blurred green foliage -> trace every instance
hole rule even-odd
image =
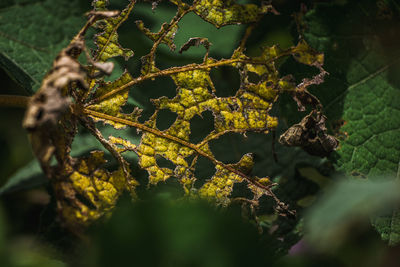
[[[84,263],[83,266],[123,266],[133,261],[136,266],[248,266],[253,266],[257,263],[270,261],[274,254],[259,241],[257,229],[241,218],[240,213],[229,210],[219,211],[204,202],[175,202],[164,193],[155,198],[132,204],[129,199],[125,199],[108,222],[93,229],[93,238],[85,253],[90,264]]]

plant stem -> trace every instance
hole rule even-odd
[[[26,108],[28,103],[30,99],[31,98],[27,96],[9,95],[0,95],[0,107],[9,107]]]

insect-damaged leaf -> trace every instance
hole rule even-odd
[[[179,27],[175,24],[171,25],[167,23],[163,23],[160,30],[156,33],[152,33],[149,29],[145,27],[143,22],[139,19],[136,23],[137,27],[151,40],[154,42],[159,41],[162,43],[166,44],[171,50],[175,50],[176,46],[174,43],[174,39]]]
[[[101,81],[98,86],[95,92],[94,97],[96,99],[101,99],[99,104],[90,105],[89,108],[95,111],[100,111],[114,117],[127,119],[136,120],[140,113],[140,109],[135,109],[130,115],[122,114],[121,109],[126,103],[128,99],[128,95],[130,87],[125,85],[132,81],[132,77],[129,73],[125,72],[123,75],[113,82],[107,82]],[[127,126],[120,123],[105,119],[99,119],[95,117],[91,117],[96,121],[100,120],[112,125],[117,129],[125,128]],[[107,97],[107,93],[117,89],[122,89],[117,93],[111,96]]]
[[[113,172],[108,171],[102,167],[106,162],[104,158],[104,152],[100,151],[92,151],[89,157],[81,159],[74,159],[72,164],[65,166],[62,174],[60,175],[61,181],[55,183],[54,189],[57,197],[57,207],[66,225],[79,229],[80,225],[87,225],[110,211],[114,206],[118,198],[127,187],[127,178],[121,168]],[[131,189],[134,189],[135,184],[131,184]]]
[[[211,23],[218,28],[225,25],[243,23],[248,23],[255,22],[261,18],[261,16],[269,11],[273,11],[272,6],[264,5],[260,7],[256,5],[252,4],[246,4],[244,5],[236,4],[234,0],[201,0],[195,2],[194,7],[195,13],[201,17],[206,21]]]
[[[102,120],[117,127],[128,126],[135,127],[143,131],[140,145],[135,145],[126,140],[112,137],[111,142],[137,153],[139,157],[139,166],[149,172],[149,183],[155,184],[173,177],[177,178],[188,195],[197,195],[213,199],[224,206],[228,204],[234,183],[247,182],[256,199],[265,194],[272,194],[259,181],[264,180],[250,176],[253,159],[250,155],[245,155],[238,164],[224,164],[215,158],[209,147],[209,142],[229,132],[244,133],[251,131],[266,133],[277,126],[277,118],[268,115],[280,92],[287,90],[295,90],[295,85],[279,77],[274,61],[278,58],[295,53],[297,57],[309,53],[310,48],[302,43],[300,45],[283,51],[277,47],[263,49],[262,57],[249,58],[238,49],[230,59],[220,61],[210,58],[206,59],[201,65],[190,65],[186,67],[170,69],[170,76],[177,87],[177,95],[173,98],[162,97],[153,101],[157,111],[142,126],[138,121],[138,113],[133,117],[127,114],[122,114],[120,106],[125,103],[127,95],[126,87],[134,83],[128,78],[123,85],[125,75],[115,82],[118,86],[100,86],[100,95],[94,97],[97,104],[89,105],[86,110],[87,114],[96,120]],[[221,65],[230,66],[239,70],[243,74],[242,83],[235,96],[229,97],[217,97],[210,73],[211,68]],[[214,129],[203,140],[196,144],[190,143],[191,125],[191,119],[196,115],[200,116],[204,111],[211,111],[214,117]],[[206,158],[215,164],[216,172],[202,187],[196,188],[195,183],[197,179],[194,174],[194,167],[199,156]],[[156,125],[158,111],[167,109],[177,114],[175,122],[167,129],[163,131],[159,130]],[[248,81],[246,75],[247,71],[254,72],[260,76],[260,82],[252,83]],[[157,158],[163,158],[174,164],[174,169],[158,166]],[[321,57],[317,54],[309,56],[308,64],[312,65],[317,64]],[[309,59],[314,58],[314,63]]]
[[[138,26],[154,43],[149,53],[142,57],[142,73],[135,77],[126,71],[116,80],[107,83],[99,74],[107,73],[108,59],[116,56],[131,57],[132,51],[122,48],[118,43],[117,28],[125,21],[135,5],[135,1],[130,1],[126,9],[121,12],[105,13],[107,1],[96,0],[93,4],[97,12],[88,15],[111,14],[116,16],[101,19],[95,25],[100,32],[95,39],[97,50],[93,53],[94,59],[88,58],[89,65],[84,73],[80,73],[83,83],[71,79],[67,88],[56,88],[72,100],[66,118],[57,117],[55,122],[61,125],[73,124],[71,138],[75,135],[78,122],[88,129],[121,166],[117,171],[109,172],[103,167],[104,161],[102,152],[94,151],[87,159],[72,158],[69,154],[70,138],[64,142],[67,147],[63,150],[55,146],[58,165],[51,168],[54,176],[52,182],[56,192],[60,213],[73,228],[91,222],[109,211],[124,189],[133,193],[137,183],[130,175],[129,165],[122,156],[123,152],[132,151],[137,154],[140,167],[148,172],[150,185],[176,178],[181,185],[186,196],[206,198],[224,206],[230,204],[235,184],[243,184],[253,196],[242,196],[252,206],[258,205],[258,200],[263,196],[273,197],[277,212],[294,214],[286,205],[279,200],[271,190],[272,185],[266,172],[260,179],[251,173],[255,161],[251,153],[244,154],[239,162],[233,164],[225,163],[215,157],[209,143],[228,133],[245,134],[251,132],[266,134],[277,127],[277,118],[269,114],[282,91],[297,95],[301,92],[306,92],[308,86],[322,81],[323,71],[323,55],[312,50],[303,40],[296,46],[283,50],[276,46],[263,48],[259,57],[249,57],[244,52],[244,40],[229,59],[216,59],[205,56],[202,63],[160,69],[156,67],[156,54],[159,44],[164,42],[172,48],[176,26],[185,14],[192,12],[218,27],[229,24],[254,22],[269,10],[270,6],[242,5],[236,4],[232,1],[195,1],[191,6],[180,1],[171,1],[179,6],[176,16],[156,34],[150,33],[140,21]],[[130,115],[121,110],[127,104],[129,90],[137,90],[136,84],[161,77],[170,77],[176,86],[176,97],[161,97],[152,101],[156,112],[142,124],[140,119],[141,111],[137,106]],[[274,62],[285,56],[292,56],[301,63],[316,67],[322,72],[296,86],[288,77],[281,77]],[[239,73],[241,82],[234,96],[218,97],[216,88],[210,75],[211,71],[221,66],[231,68]],[[196,143],[191,142],[191,125],[195,116],[201,116],[205,112],[211,112],[214,120],[213,129],[203,139]],[[94,122],[100,121],[117,129],[135,127],[141,135],[139,144],[135,144],[130,140],[114,136],[104,137]],[[199,157],[205,158],[215,166],[215,173],[201,182],[195,174]],[[176,119],[168,129],[161,130],[156,126],[161,110],[167,110],[177,115]],[[205,45],[206,49],[211,44],[204,38],[200,37],[186,44],[185,49],[198,43]],[[168,160],[172,167],[162,167],[159,159]],[[249,73],[254,73],[258,81],[250,81]],[[76,37],[70,46],[80,39]],[[86,79],[89,86],[85,86]]]
[[[214,199],[223,205],[227,205],[230,201],[229,197],[233,190],[234,183],[239,183],[243,182],[243,177],[224,168],[217,165],[216,167],[216,171],[212,178],[208,181],[200,188],[199,193],[201,197],[209,198]],[[229,165],[231,167],[239,170],[245,174],[251,173],[254,163],[253,158],[251,154],[245,154],[242,158],[238,163]]]
[[[106,18],[97,22],[96,27],[101,31],[95,36],[95,41],[97,48],[95,55],[95,60],[104,62],[113,57],[119,56],[123,56],[126,60],[134,55],[130,49],[122,48],[118,42],[118,37],[117,30],[122,23],[127,19],[134,6],[135,1],[130,1],[129,5],[117,16],[109,18]],[[105,10],[109,0],[96,0],[93,2],[94,10],[99,11]]]

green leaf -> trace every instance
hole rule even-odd
[[[58,52],[67,45],[73,37],[85,23],[83,15],[88,9],[89,5],[82,4],[82,1],[76,0],[61,0],[56,2],[49,0],[41,1],[35,0],[22,2],[14,0],[1,4],[0,13],[0,67],[4,69],[8,74],[12,78],[26,90],[31,93],[38,89],[45,74],[51,67],[53,61]]]
[[[385,2],[390,11],[388,16],[382,16],[382,7],[377,8],[375,1],[364,1],[362,5],[355,2],[340,6],[336,5],[320,5],[305,16],[305,22],[307,26],[304,36],[307,42],[316,49],[324,52],[326,56],[326,69],[330,74],[325,83],[321,85],[315,93],[320,98],[329,119],[344,119],[344,126],[339,129],[339,135],[342,136],[339,148],[334,156],[338,169],[350,175],[361,175],[377,179],[372,177],[395,177],[398,170],[400,155],[400,81],[398,74],[400,70],[400,49],[398,37],[400,33],[399,15],[398,10],[391,9],[392,1]],[[392,215],[375,221],[374,225],[381,234],[383,239],[388,240],[390,244],[398,243],[400,239],[398,233],[400,215],[395,211]]]
[[[330,191],[325,195],[318,202],[308,213],[305,218],[306,223],[305,228],[306,236],[310,242],[320,249],[331,250],[345,240],[354,229],[353,227],[356,223],[368,221],[369,217],[388,209],[394,204],[399,203],[400,197],[398,193],[400,189],[399,183],[394,181],[378,182],[374,182],[363,180],[348,180],[340,182],[330,189]]]
[[[26,165],[22,167],[14,174],[10,177],[7,181],[0,189],[0,196],[5,194],[28,189],[39,186],[45,184],[47,180],[43,173],[39,163],[36,159],[34,159]]]

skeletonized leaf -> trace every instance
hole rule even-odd
[[[195,8],[195,13],[218,28],[225,25],[256,22],[262,15],[266,13],[270,10],[271,6],[263,6],[259,7],[253,4],[246,4],[244,5],[236,4],[234,0],[202,0],[196,1]]]
[[[136,23],[137,27],[151,40],[154,42],[161,40],[160,42],[166,44],[172,51],[175,50],[176,46],[174,43],[174,39],[179,27],[175,24],[171,26],[167,23],[162,24],[161,29],[156,33],[151,32],[148,28],[145,27],[143,22],[139,19]]]
[[[179,1],[171,1],[179,6],[176,16],[154,36],[139,22],[139,27],[155,42],[150,52],[142,58],[142,72],[137,78],[126,72],[113,82],[104,82],[104,77],[97,77],[96,68],[105,74],[106,60],[116,56],[130,57],[133,53],[118,44],[117,28],[126,20],[136,1],[130,1],[127,7],[118,16],[105,18],[95,23],[100,32],[95,39],[97,46],[93,59],[88,60],[90,66],[86,67],[89,89],[76,83],[69,83],[68,87],[56,88],[67,96],[74,98],[67,115],[61,118],[47,130],[40,128],[43,138],[48,132],[57,133],[49,139],[54,145],[58,165],[52,168],[52,184],[55,189],[59,210],[67,225],[75,229],[94,221],[110,211],[121,193],[126,189],[133,194],[137,183],[130,175],[129,165],[123,157],[123,152],[132,151],[137,154],[140,167],[148,172],[150,185],[176,178],[182,186],[187,197],[204,197],[224,206],[229,205],[235,184],[241,183],[254,194],[247,204],[254,207],[262,196],[272,197],[277,211],[294,214],[273,194],[268,174],[263,174],[260,179],[251,173],[254,162],[252,154],[244,154],[239,162],[231,164],[220,161],[213,153],[209,143],[228,133],[246,134],[252,132],[266,134],[277,127],[278,120],[269,114],[280,94],[286,91],[297,96],[302,92],[307,92],[308,85],[320,83],[325,73],[322,68],[323,56],[313,50],[303,41],[296,46],[283,50],[276,46],[264,48],[258,58],[245,55],[243,42],[230,58],[217,60],[209,57],[207,52],[202,63],[169,68],[161,70],[156,67],[156,51],[159,44],[163,42],[172,47],[176,26],[183,17],[192,11],[218,28],[225,25],[256,22],[271,6],[240,5],[230,1],[196,1],[190,6]],[[136,108],[131,114],[126,114],[121,110],[127,103],[129,90],[145,80],[157,79],[159,77],[170,77],[176,85],[176,96],[172,98],[161,97],[152,101],[156,112],[143,124],[140,119],[140,109]],[[69,155],[72,139],[78,128],[78,122],[88,129],[121,166],[117,171],[109,172],[104,167],[103,152],[93,151],[88,158],[74,158]],[[320,74],[296,86],[288,77],[281,77],[276,66],[276,61],[286,56],[292,56],[301,63],[316,67],[320,70]],[[218,97],[210,74],[213,69],[222,66],[232,68],[240,73],[241,83],[235,94],[228,97]],[[200,116],[207,111],[211,111],[214,121],[214,129],[197,143],[191,142],[191,125],[195,116]],[[135,127],[141,135],[140,144],[134,144],[129,139],[112,136],[104,137],[96,124],[99,120],[116,128]],[[207,159],[215,166],[215,173],[202,182],[195,176],[196,164],[200,157]],[[160,130],[157,126],[160,110],[167,110],[178,115],[175,121],[168,129]],[[106,6],[109,1],[95,0],[93,4],[96,11],[107,12]],[[56,125],[69,130],[68,134],[53,131]],[[163,159],[170,162],[173,167],[164,167],[158,162]],[[255,74],[257,81],[250,81],[249,73]],[[83,36],[78,35],[74,40],[83,40]],[[206,39],[199,39],[207,47]],[[52,73],[59,70],[53,68]]]
[[[61,177],[63,177],[62,181],[57,182],[54,187],[57,198],[58,206],[61,216],[65,219],[64,223],[70,227],[76,226],[79,230],[80,225],[87,225],[110,211],[114,206],[118,198],[127,187],[127,178],[121,168],[112,173],[101,167],[107,162],[104,158],[104,152],[100,151],[92,151],[89,157],[78,159],[71,165],[66,167]],[[134,190],[135,183],[131,183],[133,187]]]
[[[274,62],[277,58],[295,53],[297,57],[309,53],[310,48],[302,44],[287,50],[281,50],[276,47],[263,49],[262,56],[254,58],[248,57],[240,51],[236,51],[231,59],[218,61],[211,58],[207,59],[201,66],[190,66],[175,70],[170,75],[177,87],[177,95],[171,99],[163,97],[152,101],[157,110],[151,118],[142,125],[137,121],[138,117],[132,118],[120,112],[120,105],[125,104],[120,95],[131,83],[128,79],[125,85],[120,84],[116,87],[104,87],[101,92],[108,98],[97,98],[97,104],[89,105],[86,110],[87,114],[96,120],[103,120],[117,127],[128,126],[135,127],[143,131],[141,142],[138,146],[130,144],[127,140],[117,139],[110,140],[115,144],[137,153],[139,157],[139,166],[148,171],[150,184],[155,184],[173,177],[177,178],[182,185],[186,194],[195,194],[198,189],[199,195],[213,199],[218,203],[225,205],[229,202],[229,196],[235,182],[245,182],[251,184],[250,188],[255,194],[255,200],[264,194],[272,194],[259,182],[259,178],[248,176],[250,172],[243,169],[251,170],[250,166],[254,164],[251,156],[245,155],[238,164],[224,164],[216,159],[209,147],[209,142],[225,134],[232,132],[244,134],[251,131],[266,133],[277,126],[277,118],[268,115],[280,92],[287,90],[295,90],[295,85],[288,82],[280,77]],[[219,65],[224,65],[238,68],[244,77],[242,83],[235,96],[229,97],[217,97],[210,73],[211,67]],[[212,111],[214,118],[214,129],[203,140],[196,144],[190,143],[191,125],[191,119],[196,115],[201,116],[204,111]],[[198,156],[205,157],[216,165],[216,173],[201,188],[196,188],[195,183],[197,179],[194,174],[194,167]],[[159,110],[168,109],[177,114],[176,120],[169,128],[163,131],[157,129],[156,122]],[[256,72],[260,77],[260,83],[250,83],[245,76],[246,71]],[[176,168],[160,167],[156,161],[160,158],[170,161]],[[309,55],[307,63],[311,65],[316,64],[321,58],[319,54]],[[117,103],[114,109],[108,109],[109,103]],[[115,113],[117,106],[119,111]]]
[[[132,81],[132,77],[128,72],[124,72],[121,77],[116,80],[112,82],[107,82],[101,81],[94,95],[95,99],[103,98],[99,104],[91,105],[91,109],[97,111],[101,111],[111,116],[121,118],[136,120],[136,119],[140,113],[140,109],[136,109],[130,115],[122,114],[122,107],[126,104],[128,99],[128,95],[130,87],[126,87],[125,85]],[[125,125],[105,119],[101,119],[104,122],[113,125],[116,129],[120,129],[126,127]],[[124,88],[121,90],[117,93],[107,98],[107,93],[118,88]],[[94,118],[98,122],[100,119]]]
[[[121,46],[118,42],[118,37],[117,30],[122,23],[127,19],[134,6],[135,1],[131,1],[126,8],[120,12],[119,16],[104,19],[97,22],[96,26],[101,32],[96,35],[95,40],[95,44],[97,45],[97,49],[95,52],[95,60],[98,61],[104,62],[113,57],[119,56],[123,56],[126,60],[133,56],[133,52],[129,49],[123,48]],[[97,11],[105,11],[109,0],[95,0],[93,3],[94,9]]]

